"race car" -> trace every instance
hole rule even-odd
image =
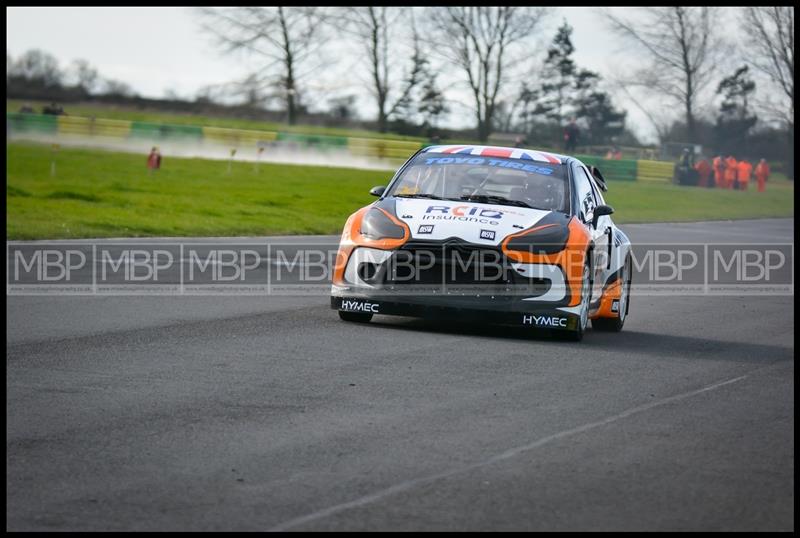
[[[553,331],[575,341],[582,339],[590,319],[595,330],[621,331],[629,311],[632,266],[629,239],[611,220],[612,209],[602,198],[607,186],[601,172],[573,157],[528,149],[488,146],[438,145],[420,149],[400,167],[388,185],[375,187],[369,192],[380,199],[349,216],[344,227],[332,277],[331,305],[345,322],[369,322],[374,314],[474,321]]]

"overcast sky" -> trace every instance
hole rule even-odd
[[[40,48],[54,55],[64,67],[77,58],[86,59],[97,68],[102,76],[122,80],[143,96],[161,98],[169,89],[186,98],[193,98],[197,90],[204,85],[223,83],[243,76],[249,71],[246,60],[221,55],[207,34],[201,31],[197,11],[189,8],[7,8],[7,52],[15,58],[29,49]],[[573,28],[574,58],[578,66],[609,75],[619,65],[622,43],[609,35],[596,8],[552,8],[553,12],[546,27],[540,30],[543,46],[550,42],[557,28],[565,18]],[[359,113],[366,118],[374,115],[374,106],[360,83],[347,76],[328,74],[334,77],[326,82],[341,91],[360,92]],[[652,139],[654,134],[641,113],[633,106],[617,97],[617,105],[629,111],[629,125],[643,138]],[[456,108],[446,123],[455,128],[471,126],[474,121],[464,110]],[[346,80],[345,84],[336,85],[335,80]]]

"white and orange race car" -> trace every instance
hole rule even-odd
[[[376,187],[369,191],[380,199],[350,215],[345,225],[333,274],[331,305],[345,321],[368,322],[374,314],[480,321],[558,331],[574,340],[581,340],[590,318],[595,330],[621,331],[629,310],[632,265],[629,239],[609,218],[613,210],[602,198],[607,186],[599,170],[571,157],[526,149],[485,146],[437,146],[421,149],[398,170],[387,187]]]

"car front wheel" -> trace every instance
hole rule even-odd
[[[592,327],[596,330],[612,332],[618,332],[622,330],[629,308],[632,273],[632,262],[630,257],[628,257],[620,275],[621,286],[619,304],[619,315],[615,318],[597,318],[592,321]]]
[[[591,275],[592,275],[590,264],[591,253],[587,253],[585,263],[583,269],[581,288],[580,316],[578,321],[577,328],[569,332],[567,336],[568,340],[577,341],[582,340],[588,321],[588,314],[591,297],[592,281]]]

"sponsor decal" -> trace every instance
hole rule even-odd
[[[567,328],[567,318],[558,316],[536,315],[523,315],[523,319],[522,321],[523,325],[533,325],[539,327],[560,327]]]
[[[491,240],[495,240],[495,231],[491,230],[480,230],[480,238],[482,239]]]
[[[614,300],[612,301],[611,310],[613,312],[619,312],[619,300]]]
[[[432,234],[434,227],[433,225],[420,225],[418,229],[418,234]]]
[[[504,212],[488,208],[476,206],[461,205],[452,207],[448,206],[428,206],[422,218],[424,220],[448,220],[486,224],[496,226],[501,223],[497,220],[503,218]]]
[[[342,310],[356,312],[360,312],[379,313],[379,304],[375,303],[370,303],[365,301],[355,300],[342,300],[341,307]]]
[[[452,207],[448,206],[429,206],[426,211],[426,214],[436,213],[447,214],[451,214],[457,217],[464,217],[471,216],[495,219],[499,219],[503,217],[503,212],[497,210],[484,208],[477,206],[460,205]]]
[[[591,192],[588,192],[584,198],[582,204],[584,211],[584,215],[587,215],[592,212],[595,207],[595,204],[593,196]]]
[[[496,167],[516,169],[531,173],[535,173],[543,175],[552,175],[553,169],[548,167],[522,163],[515,160],[510,160],[474,157],[431,157],[425,160],[426,165],[462,164],[471,165],[483,165]]]
[[[422,220],[452,220],[464,222],[470,222],[497,226],[501,223],[498,221],[485,218],[467,217],[458,217],[451,215],[423,215]]]

